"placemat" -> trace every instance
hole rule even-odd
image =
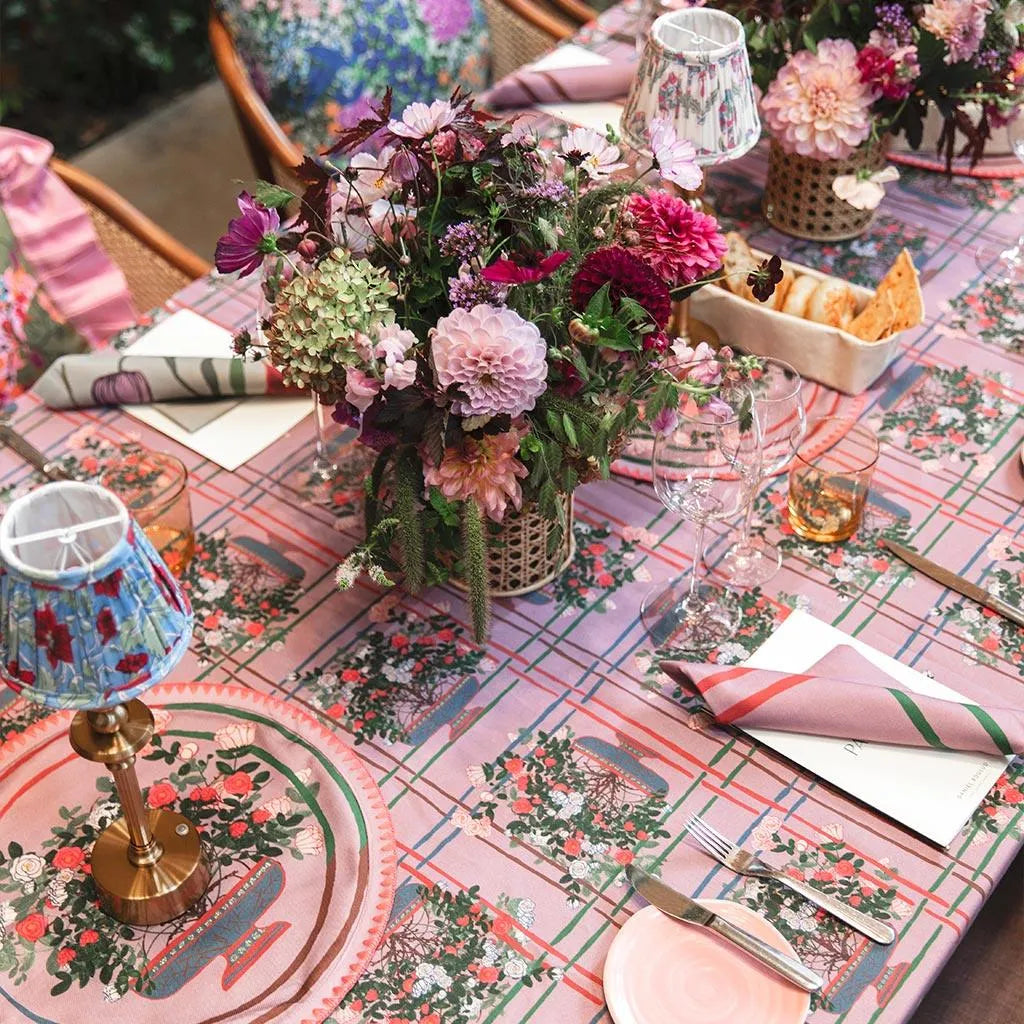
[[[294,1024],[325,1020],[364,970],[386,927],[395,889],[396,855],[390,815],[379,791],[359,757],[333,733],[297,707],[240,687],[197,684],[156,686],[147,696],[158,730],[137,766],[148,806],[177,809],[195,821],[208,845],[214,875],[208,894],[194,912],[165,925],[144,929],[122,926],[98,910],[89,876],[89,851],[99,831],[119,813],[108,774],[73,754],[66,739],[70,713],[50,715],[3,745],[0,758],[3,834],[0,850],[0,1019],[58,1024],[213,1024]]]
[[[867,396],[845,396],[812,381],[805,381],[803,394],[808,423],[824,417],[845,417],[852,424],[866,407]],[[651,483],[651,459],[655,436],[644,428],[640,428],[611,467],[612,473]],[[824,450],[843,433],[822,433],[819,442],[812,447],[815,454]]]

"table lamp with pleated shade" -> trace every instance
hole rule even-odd
[[[205,893],[210,872],[195,828],[187,818],[165,809],[146,810],[135,771],[135,759],[153,735],[153,715],[137,697],[169,674],[187,648],[193,630],[190,603],[142,531],[134,524],[120,498],[96,484],[63,481],[42,486],[15,501],[0,522],[0,679],[24,697],[54,709],[76,710],[70,729],[71,745],[82,757],[107,766],[112,774],[124,814],[98,837],[91,855],[91,872],[104,910],[120,920],[137,925],[157,924],[180,915]]]
[[[621,132],[626,142],[639,152],[650,153],[649,124],[655,117],[668,121],[675,129],[678,137],[690,141],[696,149],[696,163],[705,166],[739,158],[757,143],[761,132],[743,27],[735,17],[705,6],[676,10],[659,17],[652,26],[621,120]]]

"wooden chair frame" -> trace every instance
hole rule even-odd
[[[246,68],[235,46],[230,33],[216,9],[211,6],[208,28],[209,39],[215,64],[232,104],[254,167],[258,176],[267,181],[275,181],[274,164],[290,170],[303,160],[303,151],[292,142],[272,115],[253,86]]]
[[[68,186],[72,191],[86,202],[94,206],[151,250],[160,258],[191,279],[199,278],[210,271],[211,265],[136,208],[117,192],[86,172],[55,157],[50,159],[50,167]]]
[[[280,176],[274,168],[291,169],[301,162],[304,153],[285,133],[255,89],[227,26],[211,4],[208,32],[215,65],[228,93],[257,175],[267,181],[276,181]],[[507,11],[536,30],[551,37],[552,46],[572,36],[579,24],[593,17],[595,13],[580,0],[551,0],[555,10],[549,10],[532,0],[497,0]],[[562,13],[567,14],[572,21],[561,17]]]

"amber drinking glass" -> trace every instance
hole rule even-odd
[[[194,555],[195,541],[186,467],[180,460],[168,454],[140,449],[126,453],[116,466],[106,471],[101,479],[102,484],[119,496],[174,575],[180,576]]]
[[[790,469],[789,480],[788,517],[793,530],[802,538],[816,542],[831,543],[848,539],[859,527],[879,449],[876,436],[862,425],[827,416],[812,424],[802,444],[797,447]]]

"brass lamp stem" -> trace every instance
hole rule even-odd
[[[210,869],[197,831],[189,819],[167,809],[146,809],[135,767],[136,757],[150,742],[155,727],[152,713],[141,701],[133,700],[125,704],[76,714],[70,728],[70,742],[75,751],[90,761],[105,765],[110,770],[123,814],[98,837],[91,853],[92,878],[104,911],[127,924],[146,926],[161,923],[183,914],[202,897],[210,880]]]
[[[128,859],[137,866],[154,864],[161,858],[163,851],[161,844],[154,838],[149,827],[147,812],[144,805],[134,763],[133,756],[130,761],[109,765],[120,801],[130,840]]]

